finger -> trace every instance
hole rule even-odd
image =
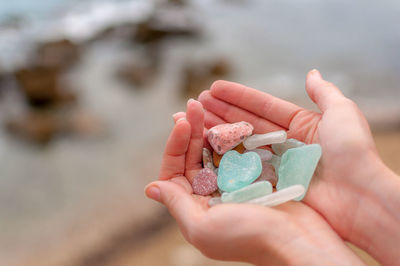
[[[310,71],[307,75],[306,80],[306,89],[308,94],[312,101],[316,103],[321,111],[324,112],[329,108],[333,107],[338,104],[345,102],[347,100],[339,89],[333,84],[322,79],[320,72],[315,69]]]
[[[168,209],[171,214],[177,221],[183,233],[187,236],[189,229],[197,219],[196,218],[204,211],[200,205],[196,203],[196,202],[190,193],[189,193],[180,185],[174,182],[164,181],[157,181],[151,183],[145,188],[145,192],[148,197],[160,202],[164,204]]]
[[[184,112],[178,112],[172,115],[172,116],[175,124],[180,118],[186,117],[186,113]]]
[[[227,123],[227,122],[218,116],[213,113],[206,110],[205,113],[205,126],[208,130],[209,129],[217,125]]]
[[[242,121],[246,121],[250,123],[254,126],[254,133],[266,133],[266,132],[282,130],[283,128],[273,123],[266,119],[260,117],[239,107],[235,106],[223,101],[216,98],[211,95],[210,91],[203,91],[199,97],[200,102],[201,102],[206,110],[213,113],[221,118],[226,121],[230,123]]]
[[[191,136],[190,141],[186,155],[185,175],[191,183],[193,179],[194,175],[198,170],[202,168],[201,162],[202,162],[203,135],[204,129],[204,111],[201,103],[195,100],[190,99],[187,104],[187,110],[186,117],[191,126]]]
[[[185,162],[186,152],[188,148],[190,140],[191,128],[190,124],[184,118],[180,118],[175,125],[167,141],[166,147],[163,156],[160,172],[159,179],[162,180],[169,179],[176,176],[183,175],[185,170]]]
[[[268,120],[284,128],[288,128],[292,119],[302,108],[294,104],[273,96],[267,93],[256,90],[237,83],[225,81],[215,81],[211,87],[211,95],[217,98]]]

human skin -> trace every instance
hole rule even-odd
[[[190,100],[187,107],[187,113],[179,113],[174,116],[176,123],[167,142],[158,181],[150,183],[145,190],[147,196],[164,204],[176,220],[185,238],[205,255],[213,259],[248,262],[259,265],[363,265],[358,257],[346,246],[341,238],[334,232],[323,218],[304,203],[298,202],[291,202],[272,208],[248,204],[226,204],[215,206],[210,209],[207,203],[210,197],[194,195],[190,182],[201,168],[201,157],[203,145],[204,115],[202,106],[198,101]]]
[[[265,93],[235,83],[224,81],[218,81],[214,83],[209,91],[205,91],[200,95],[199,100],[206,110],[205,117],[205,124],[208,129],[216,124],[243,121],[247,121],[253,124],[255,128],[255,133],[264,133],[277,130],[287,130],[289,138],[295,138],[307,143],[319,143],[322,147],[323,154],[306,196],[303,202],[321,215],[342,238],[353,243],[366,251],[384,265],[398,265],[400,258],[398,250],[400,243],[400,178],[384,165],[377,152],[367,122],[355,103],[347,98],[331,83],[325,81],[316,69],[308,73],[306,81],[306,89],[309,96],[319,106],[320,112],[313,112]]]

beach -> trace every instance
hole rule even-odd
[[[399,43],[398,29],[400,7],[396,1],[386,1],[384,5],[342,1],[324,3],[320,1],[262,1],[193,1],[183,6],[157,5],[155,1],[88,1],[81,4],[59,0],[52,4],[42,3],[46,7],[24,5],[23,0],[7,7],[19,16],[31,12],[19,22],[0,27],[0,152],[0,264],[11,265],[225,265],[207,259],[185,243],[174,222],[161,206],[145,198],[142,188],[157,177],[165,141],[172,126],[171,114],[184,110],[187,99],[208,88],[213,80],[221,78],[239,82],[317,111],[304,90],[304,77],[311,68],[319,68],[324,77],[339,86],[346,95],[358,104],[370,123],[381,159],[392,169],[400,175],[400,114]],[[33,110],[17,87],[14,74],[17,69],[28,68],[38,43],[50,46],[55,43],[78,49],[77,60],[62,72],[63,89],[74,94],[77,100],[72,105],[48,108],[62,123],[65,116],[79,117],[73,128],[56,133],[32,140],[22,138],[6,129],[8,121]],[[137,34],[139,23],[145,29],[147,18],[155,10],[161,13],[162,26],[173,25],[168,30],[157,28],[150,34]],[[366,19],[358,12],[360,8],[374,19]],[[3,90],[1,73],[8,77]],[[179,264],[184,260],[194,264]]]

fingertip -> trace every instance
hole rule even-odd
[[[191,98],[190,98],[187,103],[187,110],[188,108],[187,112],[195,110],[203,111],[203,107],[202,103],[198,101]]]
[[[210,87],[210,91],[217,90],[221,88],[223,88],[227,86],[228,85],[232,84],[232,82],[224,80],[218,80],[214,81]]]
[[[320,71],[316,69],[312,69],[312,70],[308,72],[307,77],[310,78],[318,79],[322,80],[323,78],[320,72],[318,72]]]
[[[202,103],[203,105],[203,101],[207,98],[210,93],[210,92],[209,90],[205,90],[201,92],[198,98],[198,101]]]
[[[161,202],[161,192],[159,187],[154,181],[146,186],[144,190],[147,197],[156,201]]]
[[[173,113],[172,117],[174,121],[175,124],[180,118],[185,117],[186,117],[186,113],[184,112],[178,112],[174,114]]]

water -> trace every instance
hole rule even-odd
[[[74,86],[79,89],[81,107],[101,116],[109,127],[107,136],[95,140],[63,138],[46,148],[40,149],[19,142],[0,131],[0,254],[0,262],[11,257],[16,258],[19,251],[61,242],[69,243],[75,234],[87,235],[94,230],[76,230],[74,235],[70,229],[84,223],[92,228],[114,216],[138,216],[149,203],[143,199],[143,185],[156,178],[163,145],[171,125],[171,113],[184,109],[184,103],[179,100],[179,75],[181,66],[188,59],[211,59],[218,56],[226,56],[233,63],[234,72],[229,79],[237,81],[306,106],[311,106],[304,89],[304,78],[307,71],[313,68],[320,69],[325,78],[334,82],[350,97],[358,102],[371,120],[377,113],[380,120],[394,114],[399,118],[400,82],[400,30],[400,4],[396,1],[326,1],[308,0],[286,1],[199,1],[191,1],[189,13],[203,28],[204,38],[199,42],[172,40],[164,45],[162,70],[160,75],[149,88],[141,92],[132,90],[115,79],[114,72],[121,61],[135,53],[135,49],[118,40],[100,42],[90,46],[79,65],[68,75]],[[22,28],[0,29],[0,66],[10,70],[24,62],[24,55],[37,40],[65,36],[81,43],[107,25],[130,20],[139,20],[149,14],[154,5],[152,1],[75,1],[65,0],[29,1],[15,0],[0,7],[0,20],[12,14],[25,16]],[[6,112],[4,101],[0,106]]]

